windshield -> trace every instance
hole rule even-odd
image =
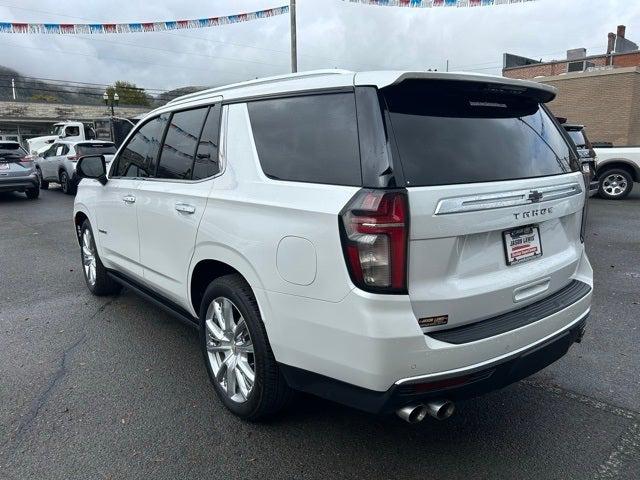
[[[384,94],[399,152],[399,156],[407,185],[418,186],[458,184],[530,178],[562,174],[577,170],[575,157],[560,131],[545,109],[533,99],[482,88],[478,85],[438,81],[406,81],[399,85],[385,89]]]
[[[51,132],[51,135],[61,136],[63,132],[64,128],[64,125],[56,125]]]
[[[116,153],[116,148],[114,144],[81,144],[76,146],[76,151],[79,156],[94,155],[112,155]]]

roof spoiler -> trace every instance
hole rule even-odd
[[[356,74],[355,85],[362,85],[373,84],[381,89],[397,85],[407,80],[444,81],[477,84],[484,84],[488,89],[513,94],[520,95],[534,99],[539,103],[548,103],[556,97],[557,90],[552,86],[535,82],[487,75],[451,72],[388,72],[378,73],[374,80],[367,72]]]

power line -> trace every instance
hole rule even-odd
[[[150,65],[173,69],[180,68],[184,68],[184,65],[171,64],[173,65],[145,61],[137,59],[128,59],[120,57],[110,57],[100,56],[83,53],[57,49],[46,49],[38,47],[30,47],[19,44],[17,44],[6,42],[2,44],[11,47],[25,49],[29,49],[47,52],[51,52],[60,54],[81,56],[85,57],[102,59],[103,60],[113,60],[118,62],[142,64]],[[214,72],[221,74],[220,70],[216,70],[208,68],[198,67],[189,67],[198,70]],[[226,74],[226,78],[232,75]]]
[[[99,87],[104,88],[113,87],[113,84],[104,84],[85,82],[73,81],[30,76],[19,74],[0,74],[0,78],[16,78],[17,82],[25,79],[47,83],[51,82],[64,84],[58,86],[68,86],[71,88],[80,88],[85,86],[90,87]],[[141,87],[138,86],[129,88],[161,93],[171,91],[166,89],[160,89]]]
[[[206,38],[196,35],[188,35],[183,33],[171,32],[152,32],[158,34],[191,39],[243,48],[247,48],[288,55],[290,54],[289,50],[283,50],[255,45],[250,45],[245,43],[231,42]],[[41,13],[80,20],[91,22],[97,20],[93,19],[43,10],[39,10],[31,8],[20,7],[13,5],[0,4],[0,7],[12,8],[18,10],[23,10],[28,12]],[[322,55],[303,53],[298,53],[299,57],[315,58],[340,63],[340,60],[334,57],[326,57]],[[384,68],[378,65],[366,65],[362,63],[352,62],[348,63],[352,65],[368,68]],[[106,40],[98,39],[94,37],[79,37],[88,40],[94,40],[113,43],[117,43]],[[192,54],[188,52],[171,52],[191,55],[200,55],[198,54]],[[153,47],[145,47],[135,44],[136,47],[145,48],[155,48]]]

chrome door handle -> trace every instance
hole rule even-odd
[[[182,213],[191,214],[195,213],[196,208],[192,205],[181,203],[175,203],[175,208],[178,212]]]
[[[136,199],[135,196],[131,195],[127,195],[122,198],[122,199],[125,203],[130,204],[131,204],[135,203]]]

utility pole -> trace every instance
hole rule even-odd
[[[16,99],[15,80],[12,77],[11,83],[12,87],[13,100],[15,101]]]
[[[449,72],[449,59],[447,59],[446,62],[446,72]]]
[[[291,67],[292,73],[296,73],[298,71],[297,58],[297,42],[296,19],[296,0],[290,0],[290,22],[291,52]]]

